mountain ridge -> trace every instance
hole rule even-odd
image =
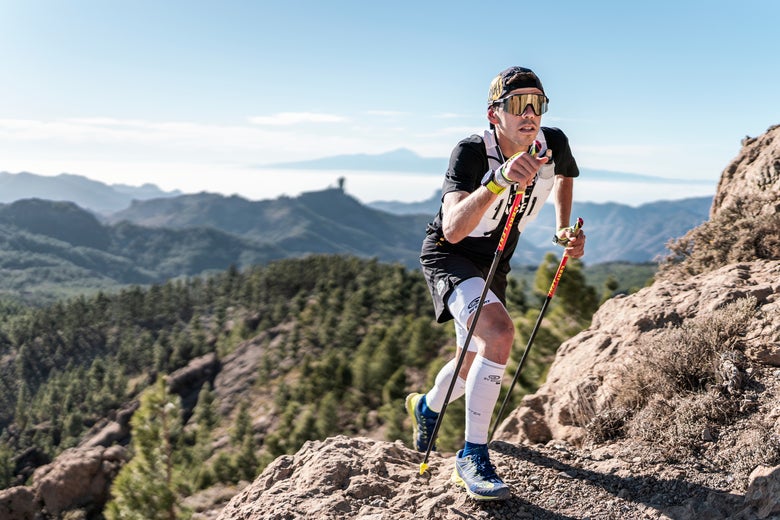
[[[250,201],[235,196],[227,198],[219,195],[201,194],[135,202],[131,207],[108,216],[108,222],[127,220],[143,226],[167,226],[176,228],[209,225],[228,232],[262,241],[270,240],[302,247],[298,233],[303,233],[308,241],[321,242],[317,235],[341,243],[344,248],[341,252],[360,251],[370,256],[372,248],[382,258],[391,258],[416,268],[419,249],[426,225],[439,209],[436,195],[423,203],[398,203],[390,207],[373,204],[364,205],[339,188],[329,188],[318,192],[307,192],[296,198],[285,197],[263,201]],[[677,201],[662,201],[644,204],[636,208],[618,203],[599,203],[577,202],[573,203],[573,215],[584,217],[586,234],[589,238],[585,261],[591,263],[615,261],[649,262],[666,253],[665,245],[667,241],[682,234],[707,219],[712,197],[699,197]],[[543,207],[537,222],[530,224],[521,237],[514,259],[514,265],[537,265],[547,252],[559,252],[550,242],[555,222],[553,205],[549,203]],[[387,254],[391,244],[403,248],[394,254]],[[404,210],[405,205],[416,208],[414,212]],[[327,210],[328,216],[316,214]],[[346,240],[348,230],[354,234]]]
[[[419,268],[419,249],[427,224],[436,211],[396,214],[362,203],[338,187],[256,202],[237,196],[202,193],[133,201],[129,208],[100,217],[72,202],[26,199],[0,205],[0,291],[20,295],[32,288],[60,293],[87,287],[107,288],[130,283],[156,283],[168,277],[189,276],[234,265],[241,268],[257,263],[312,254],[343,254],[400,264],[415,270]],[[635,208],[615,203],[574,203],[573,214],[584,218],[588,244],[584,261],[590,265],[611,262],[649,263],[668,253],[664,244],[706,220],[711,201],[708,197],[651,203]],[[539,265],[546,253],[560,254],[550,240],[555,224],[553,204],[545,204],[537,220],[523,232],[511,265],[516,268]]]
[[[63,173],[53,176],[48,176],[27,172],[12,173],[3,171],[0,175],[0,203],[9,203],[28,198],[37,198],[49,200],[74,202],[84,208],[100,213],[113,212],[128,206],[133,200],[182,195],[180,190],[164,191],[153,184],[147,183],[137,187],[124,184],[109,185],[77,174]]]
[[[161,283],[168,279],[226,269],[232,265],[246,266],[295,255],[274,244],[261,243],[209,227],[191,227],[184,229],[150,228],[124,222],[109,225],[102,222],[91,213],[72,202],[50,201],[39,199],[24,199],[8,204],[0,204],[0,294],[23,299],[34,296],[50,299],[96,289],[114,289],[122,285]]]
[[[25,172],[18,174],[0,173],[0,193],[13,202],[0,206],[0,242],[4,248],[0,254],[1,292],[26,295],[28,289],[61,296],[90,287],[103,289],[130,283],[155,283],[167,277],[188,276],[212,270],[310,254],[349,254],[419,269],[419,248],[427,224],[438,210],[438,193],[419,203],[363,204],[340,187],[257,201],[206,192],[191,194],[164,192],[150,183],[136,188],[123,185],[109,186],[77,175],[65,174],[49,178]],[[665,243],[705,221],[711,201],[706,197],[688,200],[650,203],[635,208],[615,203],[574,203],[573,213],[584,218],[588,240],[585,263],[623,262],[646,263],[666,254]],[[549,238],[555,224],[552,204],[544,205],[537,222],[526,227],[512,262],[514,267],[538,266],[546,253],[560,253]],[[51,199],[35,195],[51,195]]]

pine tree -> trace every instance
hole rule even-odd
[[[325,438],[337,432],[338,430],[338,419],[339,403],[335,393],[330,391],[321,399],[317,408],[316,429],[320,438]]]
[[[603,303],[614,296],[616,291],[619,287],[619,283],[617,279],[610,273],[605,281],[600,302]]]
[[[223,451],[217,455],[212,465],[214,477],[218,482],[229,483],[237,483],[238,480],[236,470],[230,458],[229,454]]]
[[[111,488],[112,499],[106,506],[105,515],[108,520],[179,520],[190,516],[178,503],[177,485],[178,481],[174,460],[176,441],[181,429],[181,404],[178,396],[172,396],[167,390],[164,380],[160,380],[142,395],[139,409],[131,418],[133,459],[120,470]]]
[[[294,419],[294,426],[290,436],[291,446],[287,447],[293,451],[297,451],[306,441],[317,439],[316,422],[316,416],[309,407],[303,409],[299,415]]]
[[[3,441],[0,441],[0,490],[4,489],[10,486],[13,477],[14,467],[12,458],[13,452]]]
[[[258,474],[259,462],[256,452],[253,437],[250,435],[243,440],[240,450],[236,456],[234,466],[239,478],[250,481],[254,480]]]
[[[188,458],[187,463],[187,471],[196,476],[194,480],[197,490],[212,485],[215,479],[214,474],[210,467],[204,464],[212,454],[212,429],[220,422],[214,406],[215,396],[210,384],[206,382],[201,389],[198,396],[198,400],[193,412],[193,417],[196,427],[191,433],[189,443],[192,445],[185,449]],[[194,434],[194,441],[191,435]]]
[[[197,426],[205,432],[208,432],[216,426],[218,419],[215,408],[215,394],[212,389],[211,384],[207,382],[201,389],[199,393],[197,403],[194,410]]]
[[[527,284],[525,280],[510,276],[508,279],[508,285],[506,293],[507,297],[507,306],[511,314],[512,313],[524,313],[528,308],[528,303],[526,298]]]
[[[241,446],[246,439],[252,437],[252,429],[251,418],[249,414],[249,402],[243,401],[240,406],[239,411],[236,418],[234,427],[231,436],[231,441],[234,446]]]

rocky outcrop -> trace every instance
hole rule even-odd
[[[219,413],[225,416],[229,415],[240,401],[230,396],[245,396],[257,381],[262,360],[266,350],[262,345],[262,337],[257,337],[239,344],[234,351],[227,355],[222,361],[222,369],[216,377],[214,383],[214,390],[220,406]]]
[[[31,486],[20,486],[0,491],[0,517],[4,520],[37,520],[43,518],[60,518],[64,512],[81,508],[94,512],[99,512],[108,499],[111,482],[127,458],[126,449],[120,446],[115,446],[110,448],[101,447],[83,448],[74,448],[64,451],[53,463],[37,468],[34,473]]]
[[[135,400],[125,404],[115,413],[108,417],[103,419],[94,425],[83,439],[79,445],[80,447],[87,448],[95,447],[99,446],[108,447],[115,444],[128,445],[130,438],[130,420],[139,406],[139,402]]]
[[[170,392],[178,394],[184,398],[193,393],[197,396],[197,394],[204,383],[213,381],[220,369],[220,364],[218,359],[216,353],[210,353],[194,359],[184,367],[177,370],[166,376],[166,381]]]
[[[381,514],[394,513],[392,518],[415,518],[414,514],[420,507],[416,502],[429,503],[437,501],[437,497],[427,497],[424,489],[411,490],[409,484],[416,480],[425,481],[415,476],[422,456],[396,443],[379,442],[360,438],[335,437],[322,442],[308,442],[297,454],[276,459],[253,484],[234,497],[218,518],[223,520],[238,518],[301,518],[305,517],[323,519],[350,518],[382,518]],[[447,477],[438,474],[433,481],[443,486]],[[440,457],[435,454],[433,460],[439,461]]]
[[[166,381],[168,385],[170,392],[177,394],[181,397],[183,410],[184,408],[185,419],[189,417],[197,402],[199,393],[204,384],[208,382],[213,385],[215,378],[220,370],[220,361],[215,353],[210,353],[192,360],[185,366],[166,376]]]
[[[780,261],[758,261],[753,263],[730,265],[711,273],[696,276],[685,282],[658,282],[629,296],[613,298],[602,305],[595,315],[589,328],[561,345],[545,382],[536,393],[525,397],[520,407],[511,413],[496,432],[495,438],[516,443],[543,443],[554,439],[580,445],[585,435],[580,419],[584,413],[598,413],[614,400],[621,387],[621,367],[632,358],[641,341],[647,342],[671,325],[678,325],[699,315],[705,315],[741,298],[755,297],[758,307],[757,317],[748,324],[746,355],[759,363],[780,366]]]
[[[771,516],[780,514],[780,466],[771,467],[759,466],[750,474],[750,483],[745,497],[745,501],[748,507],[746,513],[754,513],[756,518],[765,519]]]
[[[554,439],[580,443],[583,437],[582,417],[601,412],[613,401],[620,386],[621,367],[632,358],[640,343],[647,343],[670,326],[678,326],[699,316],[704,316],[741,298],[753,296],[758,306],[756,317],[747,324],[745,355],[757,363],[767,366],[780,366],[780,330],[778,294],[780,290],[780,259],[766,255],[764,260],[735,263],[695,276],[685,276],[682,270],[675,276],[663,277],[653,285],[627,297],[618,297],[606,302],[593,317],[592,327],[561,345],[545,383],[535,394],[525,397],[522,404],[499,429],[496,437],[515,442],[544,442]],[[771,128],[759,138],[747,138],[739,155],[723,172],[711,210],[711,218],[735,209],[735,214],[760,218],[780,214],[780,125]],[[724,366],[720,372],[734,386],[741,377],[736,368]],[[706,234],[693,244],[705,256],[722,252],[707,251]]]
[[[780,213],[780,201],[777,196],[780,192],[780,124],[769,128],[767,132],[756,138],[747,138],[742,141],[743,146],[739,154],[729,166],[722,173],[711,210],[711,218],[721,211],[740,205],[745,213],[757,216]]]
[[[35,505],[34,499],[35,495],[33,488],[22,486],[18,486],[4,490],[0,490],[0,518],[11,520],[35,520],[39,508]]]

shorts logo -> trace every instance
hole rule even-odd
[[[444,279],[440,279],[437,283],[436,285],[436,289],[439,295],[442,297],[446,289],[446,283]]]

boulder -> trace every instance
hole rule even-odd
[[[15,500],[27,499],[27,505],[17,516],[1,517],[9,520],[24,519],[28,510],[33,509],[37,514],[43,511],[51,517],[59,518],[63,512],[73,509],[85,507],[93,511],[100,511],[108,499],[111,482],[128,456],[124,447],[118,446],[113,447],[71,448],[62,453],[51,463],[36,469],[34,473],[31,487],[12,488],[13,494],[6,498],[11,504]],[[2,494],[0,494],[0,504],[4,504]]]
[[[745,495],[745,503],[747,507],[745,514],[755,514],[754,518],[765,519],[773,515],[780,515],[780,466],[769,467],[767,466],[759,466],[750,474],[748,489]]]
[[[38,511],[34,503],[34,493],[31,488],[23,486],[18,486],[3,490],[0,490],[0,517],[4,520],[35,520]]]

